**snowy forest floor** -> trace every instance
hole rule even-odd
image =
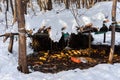
[[[46,51],[41,51],[37,53],[35,53],[28,55],[28,65],[30,68],[32,73],[33,70],[34,71],[39,71],[45,73],[56,73],[62,71],[72,70],[78,68],[83,69],[87,69],[94,66],[98,64],[107,63],[108,63],[108,59],[109,55],[110,46],[106,45],[92,45],[92,48],[91,49],[87,48],[87,49],[74,50],[70,50],[56,51],[58,52],[54,51],[50,51],[44,52]],[[120,56],[119,52],[120,46],[115,46],[115,52],[114,56],[113,63],[120,63]]]

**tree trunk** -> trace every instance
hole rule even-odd
[[[109,63],[112,63],[113,56],[114,54],[115,40],[115,31],[116,17],[116,12],[117,0],[113,0],[112,11],[112,27],[111,40],[111,45],[109,57]]]
[[[9,11],[9,0],[6,0],[7,8],[6,6],[6,11]]]
[[[66,9],[69,9],[70,1],[69,0],[65,0],[65,3]]]
[[[80,1],[81,0],[77,0],[77,8],[79,8],[80,10],[81,6],[80,4],[81,4]]]
[[[41,0],[37,0],[37,4],[38,4],[41,12],[42,9],[42,5]]]
[[[48,8],[46,9],[51,10],[52,8],[52,1],[50,0],[48,0],[47,6]]]
[[[14,14],[13,2],[14,1],[10,0],[10,3],[12,12],[13,16]]]
[[[21,72],[26,73],[30,72],[28,70],[27,63],[26,50],[26,40],[25,27],[25,20],[23,8],[22,0],[16,0],[17,14],[18,27],[19,35],[19,57],[18,61],[19,59],[18,65],[19,63],[19,67],[21,71]]]
[[[85,2],[86,1],[82,0],[82,8],[86,7],[85,6]]]
[[[30,1],[28,0],[21,0],[22,4],[22,8],[24,12],[24,14],[27,14],[27,3]]]
[[[12,21],[12,25],[14,25],[17,20],[17,11],[16,10],[18,10],[16,9],[16,6],[14,7],[14,15],[13,15],[13,21]],[[13,2],[16,3],[16,0]],[[16,5],[16,4],[15,4]]]

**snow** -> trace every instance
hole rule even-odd
[[[36,13],[36,15],[32,14],[34,13],[29,13],[31,14],[26,15],[26,27],[27,29],[31,29],[35,28],[36,29],[35,32],[41,27],[44,26],[48,27],[51,26],[52,30],[50,36],[53,41],[59,41],[59,40],[61,36],[61,31],[62,33],[61,29],[62,27],[66,27],[66,30],[63,32],[76,33],[76,29],[75,26],[78,26],[75,19],[74,18],[73,13],[72,15],[71,10],[61,9],[63,10],[56,10],[60,7],[56,8],[55,7],[52,11],[42,12]],[[75,10],[76,15],[78,13],[77,17],[79,22],[79,24],[80,26],[85,25],[91,23],[93,23],[93,26],[97,27],[99,30],[101,26],[102,27],[103,20],[107,19],[106,18],[110,21],[109,22],[105,24],[108,26],[111,24],[111,8],[112,2],[106,2],[108,3],[102,2],[96,4],[94,4],[96,5],[89,9],[87,9]],[[120,12],[119,8],[117,8],[117,19],[118,23],[120,20],[120,16],[119,18]],[[36,5],[35,9],[37,7]],[[118,4],[119,6],[119,3]]]
[[[94,42],[93,40],[92,44],[102,44],[111,45],[111,32],[110,31],[106,33],[106,38],[107,36],[106,41],[106,43],[103,43],[104,34],[98,34],[92,33],[92,34],[94,37]],[[116,45],[120,45],[120,40],[119,42],[120,36],[119,37],[120,33],[119,32],[115,32],[116,36],[115,34],[115,43]]]
[[[13,54],[10,54],[7,49],[9,42],[9,40],[8,40],[4,43],[2,42],[3,38],[1,36],[0,41],[0,80],[42,80],[120,80],[120,65],[119,63],[111,64],[100,64],[95,66],[88,69],[81,70],[79,69],[70,70],[66,71],[62,71],[58,73],[52,74],[51,73],[33,72],[29,74],[24,74],[20,72],[17,70],[18,62],[18,41],[15,40],[14,43]],[[44,12],[39,12],[37,6],[35,6],[36,12],[36,16],[33,12],[29,10],[30,11],[28,15],[25,15],[26,23],[26,27],[27,29],[31,29],[35,28],[35,32],[41,27],[44,25],[48,27],[48,26],[52,26],[51,37],[54,41],[58,41],[60,38],[61,34],[61,30],[62,26],[68,28],[64,31],[71,33],[71,32],[75,32],[76,21],[74,19],[73,15],[72,15],[70,10],[63,10],[64,9],[63,6],[61,11],[59,8],[61,7],[57,8],[53,9],[55,10]],[[111,7],[112,3],[110,2],[100,2],[102,3],[97,3],[95,6],[90,9],[84,9],[78,13],[83,16],[79,16],[80,24],[83,25],[87,24],[91,22],[93,23],[93,25],[98,27],[99,28],[101,27],[102,23],[106,16],[108,16],[108,19],[111,20]],[[6,32],[17,32],[17,24],[14,24],[14,26],[11,25],[12,19],[11,13],[9,11],[8,14],[8,22],[9,28],[7,29],[5,28],[6,24],[5,26],[4,10],[3,13],[0,13],[0,18],[1,16],[0,23],[0,34],[2,34]],[[103,40],[103,34],[99,34],[97,35],[93,33],[92,34],[94,37],[95,38],[93,44],[101,44]],[[120,44],[120,33],[116,32],[116,39],[115,44],[118,45]],[[107,38],[106,42],[109,46],[111,39],[111,32],[107,32]],[[117,21],[120,21],[119,10],[118,8],[117,11]],[[28,47],[28,43],[27,45],[27,53],[31,53],[33,51]],[[30,42],[30,39],[27,39],[27,42]],[[120,5],[120,3],[117,4]],[[1,5],[5,6],[2,4],[1,4]],[[87,23],[84,22],[88,21],[87,22]],[[60,13],[55,13],[58,12]],[[109,22],[108,25],[110,24]]]

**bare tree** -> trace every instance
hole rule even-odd
[[[28,70],[27,64],[26,51],[26,37],[25,24],[25,19],[24,15],[23,6],[22,0],[16,0],[16,5],[17,11],[16,9],[17,13],[17,18],[18,24],[19,38],[19,60],[18,65],[19,63],[19,69],[22,71],[20,72],[26,73],[30,72]]]

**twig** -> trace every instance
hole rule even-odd
[[[6,9],[5,16],[6,24],[6,28],[8,28],[7,17],[7,11]]]
[[[71,12],[73,15],[75,19],[75,20],[79,27],[80,27],[79,21],[77,18],[77,15],[76,15],[74,10],[72,6]],[[80,32],[82,32],[82,29],[80,28]]]

